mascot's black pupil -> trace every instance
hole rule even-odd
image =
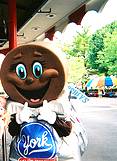
[[[20,70],[19,73],[20,77],[23,78],[24,78],[24,71]]]
[[[41,73],[39,69],[37,68],[36,67],[35,72],[36,76],[40,76]]]

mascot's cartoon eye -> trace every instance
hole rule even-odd
[[[33,65],[33,73],[35,77],[36,78],[40,78],[42,74],[42,66],[39,62],[35,62]]]
[[[18,64],[16,67],[16,72],[19,78],[21,79],[25,79],[27,75],[26,73],[26,69],[24,65],[22,64]]]

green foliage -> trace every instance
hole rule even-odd
[[[74,82],[74,83],[78,82],[78,79],[79,81],[82,77],[86,72],[86,71],[83,64],[84,64],[83,61],[83,59],[77,57],[69,56],[68,61],[68,71],[69,69],[68,77],[68,82]]]
[[[102,50],[104,46],[103,39],[104,33],[99,31],[96,32],[96,33],[92,35],[90,40],[89,43],[89,47],[87,59],[88,63],[88,67],[90,68],[91,67],[93,69],[97,69],[98,67],[98,63],[96,63],[97,57],[97,53]]]
[[[104,49],[101,51],[99,51],[97,56],[98,60],[97,58],[97,64],[98,62],[99,66],[104,67],[105,70],[106,68],[106,70],[105,74],[108,75],[117,75],[117,29],[113,31],[111,35],[109,32],[106,38],[105,36],[104,43]]]
[[[66,44],[64,48],[64,51],[68,54],[72,56],[78,57],[82,57],[80,58],[84,59],[84,64],[86,64],[87,51],[89,46],[89,37],[90,37],[88,33],[88,30],[86,29],[84,29],[82,33],[80,33],[78,32],[74,38],[74,40],[72,44],[68,45]]]
[[[88,31],[89,30],[85,30],[81,33],[78,33],[74,39],[73,45],[75,50],[76,52],[77,50],[77,55],[80,57],[84,58],[84,61],[86,57],[86,53],[89,46],[88,45],[89,38]]]
[[[92,69],[96,71],[100,74],[101,73],[105,73],[105,75],[112,74],[117,74],[117,55],[117,21],[115,21],[99,30],[94,34],[91,37],[89,44],[89,48],[87,60],[88,62],[87,64],[88,68]]]
[[[98,75],[102,74],[109,75],[117,75],[117,21],[115,21],[99,30],[97,30],[94,34],[90,35],[89,34],[88,30],[85,30],[81,33],[77,33],[77,34],[74,38],[74,39],[73,43],[69,45],[65,45],[63,50],[69,57],[69,63],[70,71],[69,82],[75,82],[77,81],[85,75],[94,74],[98,74]],[[78,61],[81,60],[83,61]],[[86,71],[87,69],[87,73]]]

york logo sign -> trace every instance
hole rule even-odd
[[[22,157],[29,158],[53,158],[56,154],[56,148],[55,139],[49,128],[43,124],[38,122],[34,122],[30,123],[27,123],[22,127],[19,138],[17,142],[17,149],[19,153]]]

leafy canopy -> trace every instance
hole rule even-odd
[[[106,75],[117,75],[117,21],[115,21],[110,24],[97,31],[96,33],[92,35],[90,40],[89,42],[88,59],[87,57],[88,64],[88,68],[97,71],[98,74],[104,73]]]
[[[74,40],[72,44],[64,46],[64,50],[68,55],[80,58],[84,61],[83,62],[84,66],[89,74],[92,73],[98,74],[113,75],[117,75],[117,21],[115,21],[98,30],[93,34],[91,35],[87,29],[83,29],[85,30],[81,33],[77,33],[77,34],[74,38]]]

